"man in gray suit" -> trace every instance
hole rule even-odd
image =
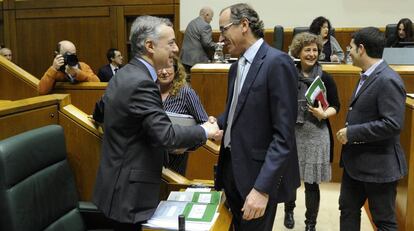
[[[178,51],[172,26],[170,20],[149,16],[137,17],[132,26],[130,39],[132,51],[135,57],[126,65],[117,72],[117,77],[110,81],[101,102],[104,113],[104,133],[102,147],[102,153],[93,197],[93,201],[104,214],[113,221],[115,230],[141,230],[141,224],[152,216],[158,204],[162,170],[167,149],[187,148],[202,145],[207,138],[217,134],[219,126],[208,122],[200,126],[184,126],[173,125],[164,111],[158,86],[155,82],[157,78],[156,70],[171,66],[173,62],[173,57]]]
[[[405,157],[400,142],[400,133],[403,126],[406,95],[403,82],[399,75],[389,67],[387,63],[381,59],[385,42],[385,37],[377,28],[369,27],[356,32],[353,36],[350,44],[351,48],[350,53],[354,65],[362,69],[361,78],[351,98],[347,116],[345,126],[337,132],[337,138],[342,144],[341,166],[344,168],[340,194],[339,205],[341,213],[340,218],[340,231],[351,231],[360,230],[360,224],[361,208],[367,199],[373,220],[378,230],[398,230],[397,225],[395,211],[396,188],[398,180],[408,173]]]
[[[208,62],[209,58],[209,52],[214,51],[217,45],[212,39],[212,29],[210,23],[213,17],[213,10],[208,7],[203,7],[200,11],[199,16],[191,21],[186,28],[182,45],[181,59],[184,66],[187,72],[189,73],[192,66],[197,63],[202,63]]]

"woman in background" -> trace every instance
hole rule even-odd
[[[333,141],[331,128],[328,118],[337,114],[339,110],[340,106],[336,85],[332,77],[324,71],[318,61],[323,45],[322,37],[306,32],[295,36],[290,47],[290,53],[295,58],[300,59],[300,63],[297,64],[298,76],[298,115],[295,128],[300,174],[305,186],[305,198],[306,210],[305,217],[306,231],[314,231],[316,224],[320,201],[319,183],[323,182],[329,182],[331,179],[331,162],[333,155]],[[325,110],[319,101],[314,105],[307,104],[305,93],[309,86],[319,76],[325,85],[327,98],[329,105]],[[293,212],[295,201],[285,203],[285,226],[292,229],[294,225]]]
[[[402,42],[410,42],[414,41],[413,32],[413,25],[411,20],[407,18],[402,18],[397,24],[397,28],[393,36],[388,37],[386,47],[403,47],[403,45],[399,43]]]
[[[331,62],[342,62],[344,58],[344,53],[337,40],[331,34],[331,30],[332,28],[330,22],[327,18],[321,16],[314,19],[311,24],[309,31],[314,34],[322,36],[323,42],[323,48],[320,54],[319,59],[320,61]]]
[[[186,82],[186,73],[184,68],[180,61],[176,58],[174,58],[174,63],[172,67],[162,69],[158,71],[158,82],[165,111],[174,113],[191,115],[195,120],[199,124],[206,122],[208,120],[208,116],[201,103],[196,93]],[[180,154],[170,153],[167,167],[179,173],[184,176],[186,171],[188,157],[188,153],[187,152]]]

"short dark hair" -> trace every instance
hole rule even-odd
[[[106,56],[109,63],[110,63],[113,61],[110,59],[115,57],[115,51],[119,51],[119,50],[115,48],[111,48],[107,51]]]
[[[234,24],[238,24],[242,21],[241,20],[245,18],[249,21],[249,25],[252,31],[256,38],[263,38],[264,36],[264,24],[262,20],[261,21],[258,14],[250,5],[243,3],[238,3],[240,4],[235,4],[230,6],[230,7],[223,9],[220,14],[226,9],[230,9],[231,12],[230,19]]]
[[[378,28],[374,27],[366,27],[356,32],[352,35],[352,39],[354,39],[354,42],[358,50],[358,46],[362,44],[364,47],[368,56],[372,58],[382,58],[383,51],[385,46],[385,35]]]
[[[322,16],[318,16],[320,17],[315,18],[312,22],[310,26],[309,31],[310,32],[314,34],[319,35],[322,27],[325,22],[328,24],[328,35],[330,35],[331,31],[331,25],[330,21],[326,18]]]

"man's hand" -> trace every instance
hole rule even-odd
[[[77,73],[80,71],[78,67],[76,66],[71,66],[67,65],[65,70],[67,74],[68,74],[73,77],[76,78]]]
[[[336,134],[336,136],[339,142],[343,143],[341,144],[346,144],[348,142],[347,135],[347,128],[343,128],[339,130]]]
[[[205,123],[201,125],[205,130],[207,133],[209,139],[210,139],[217,135],[219,132],[220,131],[218,126],[217,123],[217,122],[212,123],[208,121],[206,122]]]
[[[248,220],[250,220],[258,218],[264,215],[268,202],[269,198],[268,194],[260,192],[253,188],[248,195],[247,194],[246,200],[241,211],[243,212],[243,219]]]
[[[63,55],[59,54],[57,55],[56,55],[53,61],[52,65],[55,70],[58,71],[63,64],[64,66],[64,60]]]
[[[220,141],[222,138],[223,134],[223,130],[219,130],[210,138],[214,141]],[[211,124],[217,123],[217,119],[215,117],[211,116],[209,116],[208,121],[208,122],[213,123]]]

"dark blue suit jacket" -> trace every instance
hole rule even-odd
[[[360,181],[382,183],[395,181],[403,177],[407,172],[407,166],[405,158],[400,142],[400,132],[403,127],[406,95],[403,82],[399,75],[389,67],[387,63],[383,61],[366,80],[356,96],[354,91],[353,96],[349,105],[346,121],[348,143],[342,146],[341,164],[352,178]]]
[[[297,114],[297,72],[292,60],[287,54],[272,48],[264,42],[258,51],[252,63],[239,96],[233,120],[231,136],[231,158],[236,186],[241,196],[245,198],[253,187],[259,191],[269,194],[269,201],[283,202],[295,199],[296,189],[300,186],[300,182],[295,133],[295,125]],[[226,122],[233,94],[233,88],[237,71],[237,62],[230,67],[228,78],[228,93],[226,110],[218,119],[219,126],[226,132],[227,126]],[[216,186],[219,190],[223,187],[223,164],[224,146],[222,142],[217,171]]]
[[[100,68],[98,72],[98,76],[101,82],[110,82],[108,81],[112,78],[113,74],[112,70],[110,66],[110,64],[108,64]]]

